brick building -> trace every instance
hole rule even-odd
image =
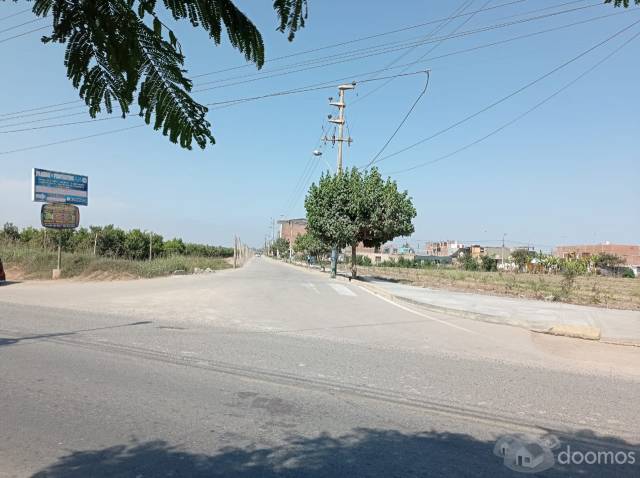
[[[307,221],[305,218],[300,218],[296,219],[286,219],[278,221],[278,237],[288,240],[290,245],[292,246],[298,236],[302,235],[306,233]]]
[[[559,246],[555,248],[554,255],[563,258],[588,258],[594,255],[605,253],[612,254],[621,257],[624,261],[624,265],[633,269],[637,275],[640,265],[640,245],[631,245],[611,244],[607,242],[602,244],[588,245]]]

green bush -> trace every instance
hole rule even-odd
[[[358,255],[356,258],[356,264],[359,266],[370,266],[373,264],[372,263],[371,259],[367,256]]]
[[[624,278],[634,278],[636,277],[632,269],[627,267],[623,267],[621,271],[621,277]]]

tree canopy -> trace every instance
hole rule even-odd
[[[630,4],[630,0],[605,0],[605,4],[613,3],[615,7],[625,6],[623,7],[628,8]],[[640,0],[635,0],[635,5],[640,5]]]
[[[52,15],[52,33],[42,38],[45,43],[53,42],[66,44],[64,61],[68,77],[89,108],[89,113],[93,118],[103,109],[111,115],[116,102],[123,117],[127,116],[133,103],[137,100],[140,116],[156,130],[160,130],[174,143],[179,143],[181,147],[191,149],[193,140],[203,150],[208,143],[215,143],[210,124],[206,118],[207,108],[191,97],[192,82],[187,76],[184,67],[185,56],[179,40],[161,17],[170,16],[176,21],[184,20],[206,31],[214,44],[221,44],[224,29],[231,45],[243,53],[246,59],[261,68],[264,62],[265,50],[261,34],[251,20],[230,0],[163,0],[163,9],[157,0],[86,0],[76,1],[54,0],[35,0],[32,12],[41,17]],[[288,39],[292,41],[298,29],[304,27],[307,11],[307,0],[274,0],[273,5],[278,18],[278,31],[288,32]]]
[[[326,254],[330,251],[330,247],[319,239],[308,232],[297,236],[294,242],[293,247],[294,252],[305,254],[315,257]]]
[[[323,242],[340,248],[352,246],[352,271],[355,276],[356,256],[356,247],[361,242],[367,247],[377,247],[399,236],[407,236],[414,232],[412,221],[417,213],[407,192],[399,192],[396,182],[388,178],[385,182],[376,168],[369,171],[360,172],[356,167],[335,175],[323,174],[318,183],[312,185],[305,200],[309,232]]]

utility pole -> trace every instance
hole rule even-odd
[[[233,265],[234,270],[237,266],[238,250],[237,251],[238,242],[237,238],[234,234],[234,246]]]
[[[502,250],[501,259],[502,267],[503,271],[505,267],[504,260],[504,255],[505,243],[505,239],[506,233],[503,233],[502,244]]]
[[[338,119],[330,117],[328,121],[338,125],[338,137],[334,135],[330,138],[325,135],[323,139],[324,142],[330,142],[334,145],[337,141],[338,147],[336,174],[341,174],[343,169],[343,143],[347,142],[349,146],[353,141],[351,137],[345,138],[344,133],[345,118],[344,111],[346,107],[345,98],[345,91],[355,89],[355,83],[350,84],[343,84],[338,87],[339,93],[338,101],[334,103],[333,98],[329,98],[330,105],[338,108]],[[337,265],[338,253],[337,246],[332,247],[331,268],[331,277],[335,279],[337,271]]]
[[[329,117],[329,122],[333,123],[338,125],[338,136],[333,135],[332,137],[324,136],[323,139],[324,143],[329,142],[333,144],[337,143],[338,145],[337,165],[336,170],[338,174],[342,173],[343,167],[343,143],[346,142],[350,145],[353,141],[352,137],[344,138],[344,132],[345,118],[344,111],[346,107],[345,98],[345,91],[354,89],[356,84],[343,84],[338,87],[339,93],[339,98],[337,102],[333,102],[333,98],[329,98],[330,105],[338,108],[338,118]]]

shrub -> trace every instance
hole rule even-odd
[[[356,259],[356,264],[359,266],[370,266],[373,264],[372,263],[371,259],[367,256],[358,255]]]

